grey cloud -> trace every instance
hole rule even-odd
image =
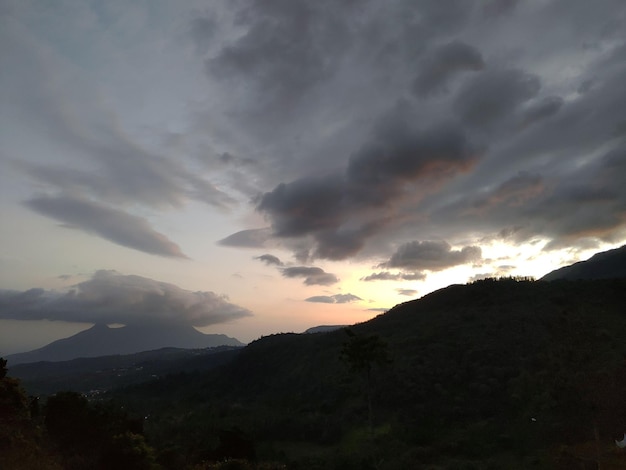
[[[268,213],[272,218],[274,235],[291,237],[304,235],[319,230],[336,228],[342,221],[342,205],[344,205],[345,188],[340,177],[311,177],[300,179],[288,184],[281,183],[271,192],[264,194],[258,206],[259,211]]]
[[[234,206],[235,200],[211,182],[189,168],[183,159],[161,154],[147,147],[143,140],[126,128],[117,113],[124,112],[104,105],[109,99],[102,94],[103,89],[90,83],[86,75],[79,79],[71,60],[59,59],[53,43],[40,42],[18,19],[2,24],[2,52],[7,61],[4,66],[14,71],[2,81],[3,89],[7,94],[6,108],[42,139],[36,143],[48,146],[39,160],[55,163],[33,163],[37,155],[20,155],[14,158],[21,169],[41,183],[55,190],[79,192],[114,204],[137,203],[158,208],[180,208],[190,197],[224,210]],[[58,155],[63,155],[64,164],[59,163]],[[58,20],[64,14],[60,9]]]
[[[474,246],[468,246],[464,247],[460,250],[453,250],[451,246],[446,242],[442,240],[440,241],[412,241],[400,246],[387,262],[381,265],[385,267],[395,267],[415,269],[421,269],[433,271],[437,271],[479,260],[482,253],[480,247]]]
[[[534,97],[539,91],[541,85],[538,77],[518,69],[495,69],[493,70],[486,70],[472,79],[460,89],[455,99],[453,106],[467,124],[474,127],[488,126],[495,122],[508,116],[521,104]]]
[[[412,117],[401,111],[381,120],[378,124],[375,139],[350,158],[346,172],[351,198],[364,205],[381,206],[388,203],[401,196],[406,184],[423,181],[424,185],[450,178],[471,168],[478,156],[479,150],[471,143],[463,130],[455,125],[445,123],[422,131],[417,130],[408,120]]]
[[[281,269],[281,272],[284,277],[291,278],[298,278],[296,277],[304,278],[304,284],[309,285],[331,285],[340,281],[334,274],[325,272],[324,270],[318,267],[310,267],[300,266],[298,267],[289,267]]]
[[[353,228],[345,228],[341,227],[335,230],[322,231],[316,234],[317,247],[314,253],[315,257],[334,260],[341,260],[356,255],[364,246],[367,239],[381,230],[386,222],[385,218],[378,221],[366,223],[361,226]]]
[[[81,322],[134,324],[174,323],[184,323],[199,327],[227,322],[253,315],[250,311],[229,302],[227,297],[207,291],[189,291],[172,284],[134,275],[123,275],[113,271],[102,270],[95,273],[90,280],[75,285],[68,292],[47,291],[40,289],[31,289],[23,292],[7,291],[0,291],[0,318],[22,320],[51,320]]]
[[[217,243],[224,246],[251,248],[263,248],[271,237],[271,233],[269,229],[246,229],[248,230],[243,230],[230,235],[223,239],[218,241]]]
[[[473,47],[460,41],[454,41],[438,47],[427,56],[420,65],[420,71],[413,84],[413,88],[416,93],[421,96],[426,95],[435,91],[445,89],[447,83],[450,78],[456,74],[463,71],[475,71],[483,69],[485,65],[481,53]]]
[[[151,254],[169,257],[187,258],[182,252],[179,246],[170,240],[164,235],[154,230],[146,219],[115,209],[107,207],[90,200],[71,197],[40,197],[31,199],[25,202],[26,206],[43,215],[59,221],[71,228],[75,228],[91,234],[95,234],[116,244]]]
[[[214,19],[209,17],[199,17],[191,20],[189,31],[189,35],[195,46],[196,54],[203,55],[207,53],[216,34],[217,25]]]
[[[520,0],[487,0],[483,6],[483,12],[485,16],[490,17],[497,16],[509,13],[513,11]]]
[[[400,106],[380,119],[375,127],[371,142],[352,155],[344,173],[321,177],[309,177],[278,185],[274,190],[263,195],[257,209],[270,217],[274,234],[279,237],[300,237],[312,235],[317,245],[313,255],[322,258],[339,260],[356,254],[362,249],[369,238],[381,231],[390,220],[389,210],[406,196],[410,187],[414,199],[419,193],[413,185],[421,183],[421,192],[426,192],[472,167],[480,152],[468,139],[462,130],[450,124],[443,124],[424,131],[416,130],[411,122],[411,110]]]
[[[537,103],[534,104],[526,109],[522,118],[522,126],[526,126],[534,123],[538,121],[549,117],[557,113],[565,101],[559,96],[549,96],[542,99]]]
[[[415,296],[418,292],[417,290],[411,289],[396,289],[396,290],[400,295],[407,296]]]
[[[282,261],[277,257],[273,255],[269,254],[264,254],[254,258],[263,262],[268,265],[272,265],[281,266],[283,265]]]
[[[319,303],[340,304],[347,303],[362,300],[361,298],[352,294],[348,293],[349,294],[337,294],[330,296],[314,296],[304,300],[308,302]]]
[[[348,44],[348,30],[344,25],[344,14],[328,15],[329,11],[344,10],[350,11],[350,7],[326,2],[282,1],[278,2],[244,2],[237,16],[237,27],[245,29],[244,33],[233,42],[224,45],[216,56],[206,61],[206,70],[210,77],[234,83],[244,83],[242,90],[252,91],[253,95],[248,103],[250,112],[256,116],[261,112],[274,118],[283,114],[289,114],[303,97],[319,82],[331,76],[342,52]]]
[[[420,272],[394,273],[386,271],[380,271],[361,278],[361,281],[383,281],[390,280],[394,281],[403,280],[424,280],[426,277],[426,275]]]
[[[233,198],[219,189],[211,182],[186,169],[181,163],[146,151],[129,136],[109,122],[103,124],[102,136],[94,136],[82,129],[83,124],[67,119],[61,119],[65,124],[65,142],[81,154],[96,162],[97,168],[83,169],[60,166],[20,163],[29,175],[50,186],[65,191],[69,189],[94,195],[112,203],[138,202],[153,207],[182,207],[188,197],[222,209],[227,209],[236,202]]]
[[[540,175],[535,175],[522,173],[507,180],[485,195],[480,197],[473,201],[471,207],[468,211],[471,213],[483,213],[498,207],[508,207],[508,208],[525,205],[529,200],[537,198],[543,194],[546,190],[545,182]]]

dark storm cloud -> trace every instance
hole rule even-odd
[[[116,244],[151,254],[169,257],[187,258],[182,252],[179,246],[170,240],[164,235],[154,230],[146,219],[119,210],[104,206],[91,200],[69,197],[37,197],[25,202],[26,206],[43,215],[61,222],[69,228],[73,228],[102,237]]]
[[[563,98],[556,96],[549,96],[542,99],[538,102],[528,107],[524,112],[522,120],[522,125],[524,126],[532,124],[542,119],[548,118],[558,112],[564,102]]]
[[[290,237],[305,235],[320,230],[337,228],[341,223],[343,216],[342,211],[345,204],[345,186],[341,177],[313,177],[303,178],[290,183],[278,185],[273,191],[264,194],[258,206],[259,211],[268,213],[272,219],[272,227],[276,236]]]
[[[348,293],[349,294],[337,294],[330,296],[314,296],[304,300],[308,302],[319,303],[340,304],[347,303],[362,300],[361,298],[352,294]]]
[[[249,109],[254,115],[261,111],[274,118],[288,112],[319,82],[330,77],[336,68],[338,59],[349,43],[348,34],[344,18],[350,15],[351,7],[347,1],[344,5],[333,2],[278,1],[274,2],[242,2],[236,21],[237,27],[245,29],[245,33],[232,42],[225,44],[216,56],[206,61],[205,66],[210,77],[229,82],[235,85],[242,84],[242,90],[252,91],[254,100],[248,101]]]
[[[438,47],[429,54],[423,61],[420,66],[420,71],[413,84],[413,88],[416,93],[421,96],[440,90],[445,90],[448,79],[460,72],[465,71],[475,71],[483,69],[485,65],[481,53],[473,47],[465,43],[458,41],[454,41]]]
[[[442,240],[440,241],[414,241],[401,245],[391,257],[388,262],[383,263],[383,267],[394,267],[437,271],[479,260],[482,254],[480,247],[476,246],[468,246],[464,247],[460,250],[453,250],[451,246],[446,242]]]
[[[412,121],[411,111],[400,109],[381,119],[378,123],[373,140],[350,158],[346,172],[350,193],[350,199],[366,206],[382,206],[402,196],[403,191],[408,184],[421,182],[425,185],[450,178],[471,168],[478,156],[478,150],[470,141],[466,133],[454,124],[445,123],[423,130],[416,129]]]
[[[501,184],[489,193],[474,200],[471,207],[468,211],[471,213],[482,213],[497,208],[505,207],[509,208],[524,206],[528,200],[535,199],[545,192],[546,188],[543,179],[540,175],[520,174],[509,179]]]
[[[520,105],[537,95],[541,86],[539,78],[520,69],[495,69],[485,71],[473,78],[465,85],[461,89],[455,99],[454,108],[465,122],[472,127],[481,127],[488,126],[498,120],[508,117]]]
[[[0,291],[0,318],[20,320],[51,320],[96,323],[148,324],[161,323],[182,323],[200,327],[227,322],[253,315],[250,311],[229,302],[227,297],[207,291],[187,291],[175,285],[133,275],[123,275],[113,271],[102,270],[95,273],[90,280],[77,284],[67,292],[46,291],[42,289],[31,289],[23,292],[7,291]]]
[[[264,254],[254,258],[263,262],[267,265],[271,265],[282,266],[283,264],[281,260],[277,257],[273,255],[269,254]]]
[[[369,275],[360,279],[362,281],[385,281],[390,280],[394,281],[403,280],[423,280],[427,277],[425,274],[418,272],[394,273],[386,271],[381,271]]]
[[[209,17],[199,17],[191,20],[189,35],[195,46],[196,54],[203,55],[207,53],[216,34],[217,25],[214,19]]]
[[[314,257],[338,260],[356,255],[363,247],[367,239],[381,231],[390,221],[389,210],[410,193],[415,198],[472,167],[479,153],[461,129],[446,123],[421,131],[412,124],[412,108],[401,105],[378,120],[369,143],[352,155],[343,174],[302,178],[289,183],[281,183],[274,190],[263,195],[257,208],[269,216],[275,237],[300,237],[312,235],[316,243]]]
[[[483,12],[487,17],[493,16],[497,16],[512,12],[520,0],[487,0],[483,6]]]
[[[298,267],[289,267],[281,269],[281,272],[284,277],[291,278],[304,278],[304,284],[309,285],[331,285],[340,281],[334,274],[325,272],[324,270],[318,267],[310,267],[300,266]]]

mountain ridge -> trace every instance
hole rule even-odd
[[[12,365],[43,361],[57,362],[70,360],[78,358],[130,354],[164,348],[166,347],[192,349],[222,346],[241,346],[245,344],[234,338],[221,334],[205,334],[198,331],[190,325],[168,324],[146,325],[130,325],[118,328],[112,328],[104,324],[96,324],[90,328],[67,338],[60,339],[32,351],[6,356]]]

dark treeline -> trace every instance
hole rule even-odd
[[[75,394],[57,394],[34,419],[23,396],[23,412],[35,427],[30,443],[62,467],[67,469],[67,462],[122,466],[129,461],[137,468],[208,470],[225,468],[238,469],[525,469],[626,468],[626,455],[613,441],[626,431],[626,280],[542,282],[515,278],[452,286],[398,306],[368,322],[328,333],[271,335],[251,343],[226,364],[209,371],[188,371],[111,392],[106,401],[90,403]],[[73,413],[96,426],[97,432],[87,433],[81,424],[61,429],[52,425],[56,405],[84,411]],[[19,450],[17,443],[2,441],[2,445]],[[84,437],[75,440],[69,437],[70,429]],[[98,441],[98,446],[86,444],[91,438]]]

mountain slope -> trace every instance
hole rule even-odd
[[[626,278],[626,245],[619,248],[595,254],[588,260],[575,263],[575,264],[558,269],[545,275],[541,280],[550,281],[561,279],[575,280],[578,279],[603,279]]]
[[[598,436],[597,446],[608,453],[615,445],[612,439],[622,436],[626,415],[623,388],[626,384],[626,312],[626,280],[536,282],[509,280],[486,280],[463,286],[452,286],[398,306],[372,320],[350,327],[357,336],[377,335],[387,346],[392,363],[373,367],[371,387],[375,439],[367,438],[367,382],[363,374],[353,372],[340,360],[342,347],[350,337],[340,330],[320,335],[281,334],[262,338],[245,347],[229,365],[206,374],[170,378],[121,392],[119,396],[142,414],[150,414],[165,422],[174,422],[177,415],[194,416],[175,428],[154,429],[155,446],[173,445],[199,452],[207,442],[193,438],[207,421],[214,426],[237,426],[256,437],[260,448],[278,448],[288,456],[313,455],[324,462],[319,468],[374,468],[363,463],[386,461],[390,468],[468,468],[536,468],[577,468],[586,448]],[[361,461],[342,467],[335,459],[355,459]],[[181,404],[173,416],[170,407],[175,398]]]
[[[50,395],[63,390],[70,390],[85,394],[99,394],[110,389],[148,381],[165,375],[196,371],[206,371],[231,361],[242,348],[234,346],[220,346],[215,348],[195,349],[166,348],[125,355],[101,356],[89,358],[79,358],[68,361],[23,363],[10,367],[11,376],[20,379],[22,385],[31,396]]]
[[[8,356],[9,363],[13,365],[23,363],[43,361],[64,361],[82,357],[93,357],[120,354],[129,354],[168,347],[185,348],[204,348],[220,346],[244,346],[239,340],[220,334],[204,334],[187,325],[126,326],[119,328],[110,328],[106,325],[96,324],[91,328],[70,337],[56,341],[36,350]]]

